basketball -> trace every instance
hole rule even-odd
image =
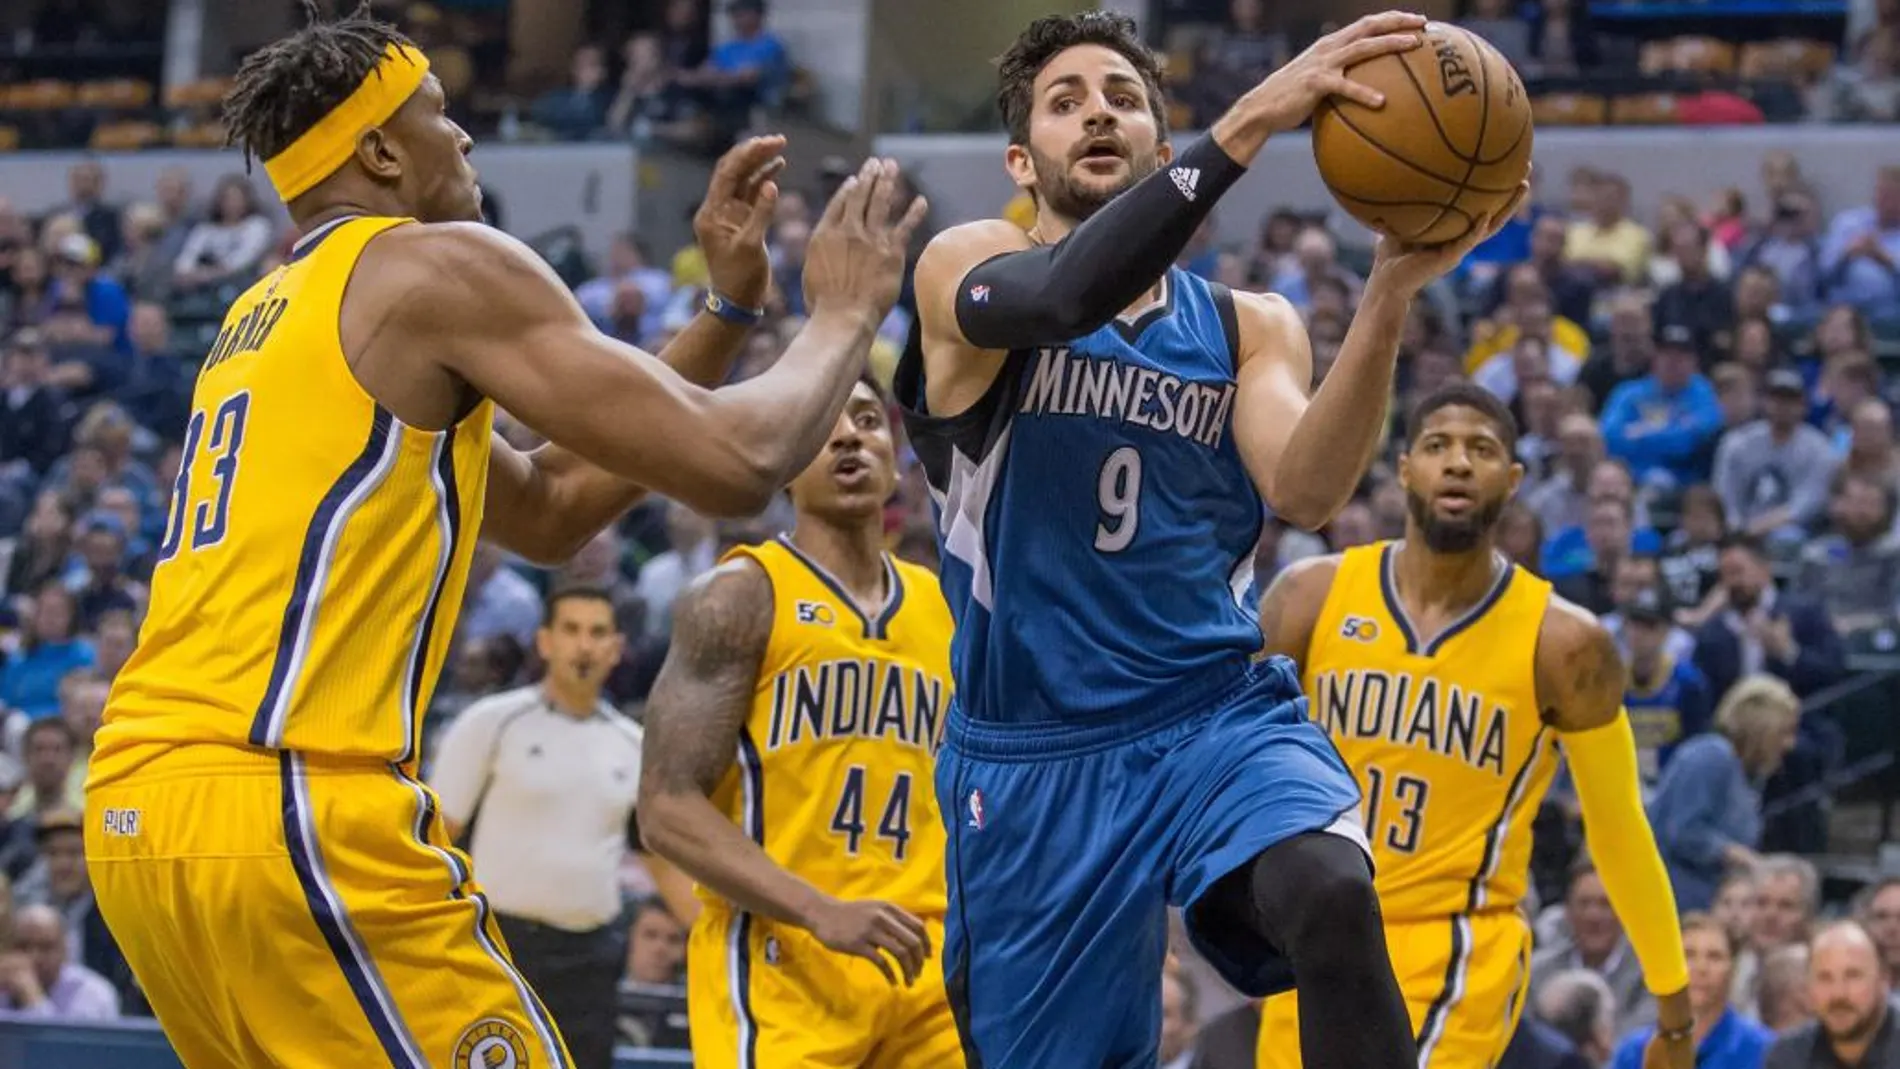
[[[1533,141],[1530,102],[1516,70],[1489,43],[1462,28],[1439,22],[1428,23],[1423,46],[1369,60],[1347,69],[1347,77],[1384,93],[1384,106],[1375,110],[1339,97],[1323,103],[1313,118],[1313,145],[1319,172],[1328,189],[1346,211],[1369,227],[1409,243],[1432,245],[1459,239],[1486,215],[1504,206],[1529,172]]]

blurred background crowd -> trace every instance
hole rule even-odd
[[[1900,345],[1900,140],[1855,188],[1823,193],[1811,157],[1767,146],[1746,167],[1638,198],[1615,167],[1542,168],[1525,211],[1412,310],[1389,416],[1398,435],[1409,399],[1467,377],[1508,401],[1522,425],[1523,486],[1499,522],[1504,551],[1611,624],[1630,663],[1628,692],[1655,824],[1682,908],[1699,1015],[1731,1013],[1784,1033],[1815,1018],[1832,1035],[1837,1004],[1879,1016],[1900,973],[1900,858],[1888,854],[1900,654],[1900,447],[1893,410]],[[214,105],[224,78],[167,75],[183,7],[105,0],[28,0],[1,11],[0,289],[0,1004],[77,1020],[141,1014],[142,998],[89,897],[79,818],[88,751],[114,673],[133,649],[197,370],[230,300],[284,257],[295,234],[234,156],[221,171],[170,164],[123,181],[133,149],[219,145]],[[1471,2],[1443,11],[1498,45],[1536,90],[1540,130],[1567,124],[1891,123],[1900,116],[1900,4]],[[821,110],[810,62],[774,30],[775,7],[751,0],[583,4],[581,41],[564,69],[523,70],[513,47],[522,30],[507,0],[377,5],[422,42],[471,131],[502,142],[625,141],[659,157],[705,158],[748,129],[800,124]],[[472,702],[540,679],[536,640],[547,592],[574,583],[608,590],[625,644],[604,696],[635,721],[665,653],[674,598],[730,546],[783,530],[784,513],[716,524],[657,498],[643,503],[559,570],[534,569],[483,544],[429,725],[439,729]],[[1655,1011],[1580,840],[1577,808],[1561,782],[1540,816],[1533,868],[1539,941],[1520,1049],[1634,1067],[1625,1042]],[[1216,215],[1182,257],[1181,266],[1237,288],[1280,293],[1305,316],[1322,380],[1343,338],[1371,256],[1365,234],[1313,203]],[[1175,122],[1196,129],[1327,26],[1326,17],[1284,17],[1259,0],[1157,0],[1136,6],[1168,59]],[[706,282],[704,260],[673,221],[541,246],[603,332],[655,351],[692,317]],[[631,1047],[679,1045],[684,933],[634,850],[623,864],[628,940],[621,1039]],[[1252,1016],[1184,947],[1168,990],[1163,1065],[1250,1066]],[[776,289],[733,374],[736,382],[772,364],[800,321],[803,248],[837,166],[822,161],[789,179],[770,237]],[[1407,510],[1387,453],[1343,512],[1317,534],[1270,524],[1259,551],[1261,582],[1299,558],[1402,534]],[[908,456],[885,526],[895,553],[934,565],[933,517],[920,473]],[[936,132],[968,127],[958,103],[895,90],[878,97],[889,127]],[[60,148],[89,150],[64,162],[60,202],[24,208],[6,163]],[[1869,982],[1849,991],[1838,959],[1865,949],[1821,924],[1854,917],[1870,936]],[[871,364],[886,382],[911,322],[908,293],[884,327]],[[491,222],[507,228],[510,198],[490,195]],[[526,448],[534,437],[503,417],[503,433]],[[1021,197],[988,209],[1024,221]]]

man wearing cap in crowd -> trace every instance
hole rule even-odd
[[[1625,704],[1638,748],[1639,767],[1645,784],[1653,784],[1679,742],[1708,728],[1713,714],[1713,700],[1707,681],[1691,661],[1673,658],[1667,648],[1673,622],[1672,608],[1664,590],[1659,584],[1642,588],[1620,605],[1629,676],[1625,694]]]
[[[1670,489],[1706,480],[1716,440],[1725,422],[1715,387],[1699,371],[1694,332],[1684,324],[1662,324],[1649,374],[1621,384],[1612,391],[1603,410],[1601,425],[1607,453],[1626,462],[1638,483]]]
[[[129,355],[129,336],[130,300],[123,286],[116,280],[100,273],[101,260],[99,246],[84,234],[69,234],[57,241],[52,258],[52,296],[55,307],[73,307],[83,313],[83,321],[67,336],[53,341],[105,347],[122,356]],[[107,388],[109,384],[100,382],[96,388]]]
[[[1724,506],[1730,528],[1779,542],[1798,543],[1818,520],[1828,502],[1829,481],[1838,460],[1825,434],[1805,421],[1809,407],[1803,380],[1796,370],[1778,367],[1766,373],[1763,418],[1733,430],[1724,437],[1716,453],[1712,483]]]
[[[50,358],[45,339],[37,329],[18,329],[6,342],[4,365],[0,365],[0,473],[16,462],[23,462],[36,475],[44,475],[60,457],[66,437],[63,393],[50,382]]]

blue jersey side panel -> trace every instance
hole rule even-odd
[[[900,367],[898,388],[911,438],[927,471],[938,506],[943,589],[958,622],[953,657],[960,706],[972,720],[1022,722],[1082,721],[1208,700],[1232,686],[1261,645],[1251,576],[1264,508],[1232,438],[1236,328],[1231,293],[1174,268],[1163,304],[1131,323],[1117,320],[1067,345],[1011,353],[989,394],[969,411],[943,420],[924,414],[921,357],[915,338]]]

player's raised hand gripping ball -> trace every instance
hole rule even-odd
[[[1321,38],[1272,74],[1250,93],[1252,110],[1261,117],[1270,131],[1294,130],[1325,101],[1332,98],[1352,99],[1367,108],[1378,108],[1383,102],[1382,87],[1361,83],[1353,73],[1380,59],[1418,49],[1427,21],[1422,15],[1403,12],[1386,12],[1362,17],[1346,27]]]
[[[1382,94],[1384,104],[1372,108],[1345,93],[1321,103],[1314,116],[1313,145],[1321,177],[1342,206],[1363,224],[1409,245],[1435,245],[1458,240],[1510,202],[1529,174],[1533,139],[1530,102],[1516,70],[1489,44],[1468,30],[1434,21],[1425,27],[1423,47],[1361,61],[1346,72],[1351,81]]]

